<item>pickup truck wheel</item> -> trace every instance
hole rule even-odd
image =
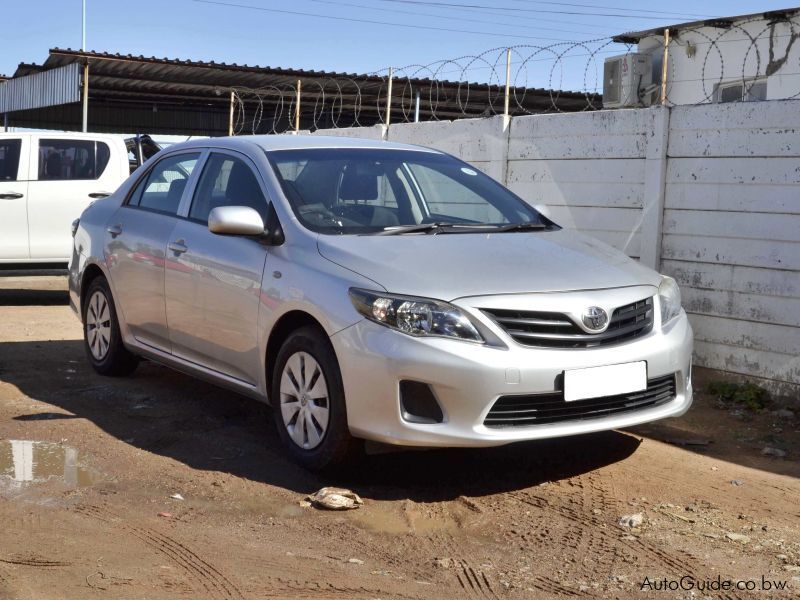
[[[358,455],[358,443],[350,434],[347,422],[344,392],[337,360],[329,341],[323,333],[312,327],[303,327],[290,335],[280,349],[272,378],[272,403],[275,422],[282,441],[293,458],[305,468],[316,471],[343,466],[353,461]]]
[[[113,376],[123,376],[132,373],[138,365],[139,359],[125,348],[121,337],[117,315],[108,283],[105,277],[100,276],[91,281],[86,294],[83,308],[84,344],[89,361],[96,372],[102,375]]]

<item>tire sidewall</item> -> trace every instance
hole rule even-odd
[[[291,334],[286,340],[279,351],[271,379],[271,398],[275,424],[282,442],[295,460],[310,470],[321,470],[344,462],[352,443],[346,416],[346,405],[340,370],[332,347],[326,336],[314,328],[304,327]],[[289,358],[297,352],[306,352],[316,360],[322,371],[328,390],[329,419],[327,428],[321,443],[313,449],[303,449],[292,440],[283,421],[280,396],[280,382],[284,367]]]

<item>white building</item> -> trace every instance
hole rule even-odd
[[[644,31],[626,33],[613,38],[618,42],[638,45],[638,52],[650,55],[652,66],[652,83],[639,88],[639,95],[645,105],[660,102],[666,32],[670,40],[667,48],[666,91],[667,104],[677,105],[739,101],[800,98],[800,11],[799,7],[776,11],[678,24]]]

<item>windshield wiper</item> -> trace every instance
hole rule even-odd
[[[485,225],[482,223],[444,223],[438,221],[435,223],[421,223],[417,225],[395,225],[390,227],[386,227],[383,231],[379,231],[371,235],[402,235],[405,233],[430,233],[435,235],[438,233],[458,233],[462,231],[465,233],[478,229],[493,231],[495,230],[495,225]]]
[[[452,225],[452,224],[440,222],[434,222],[432,223],[413,224],[409,225],[391,226],[373,234],[378,236],[399,235],[410,233],[438,233],[445,227]]]
[[[434,222],[418,224],[391,226],[372,234],[377,236],[400,235],[410,233],[427,233],[431,234],[448,233],[501,232],[517,231],[540,230],[548,229],[548,225],[536,222],[517,223],[504,225],[474,223],[456,223]]]
[[[523,223],[517,223],[499,226],[497,231],[502,232],[530,231],[531,230],[544,230],[549,228],[549,225],[537,222],[525,222]]]

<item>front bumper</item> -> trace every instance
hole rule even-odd
[[[684,312],[663,331],[657,322],[649,334],[630,342],[612,346],[570,350],[526,347],[509,340],[504,349],[439,338],[415,338],[365,320],[334,334],[331,339],[340,364],[346,397],[349,428],[354,436],[391,444],[436,447],[471,447],[494,446],[519,441],[556,437],[627,427],[685,413],[692,402],[691,363],[693,333]],[[483,425],[486,416],[499,396],[553,392],[558,388],[558,378],[566,370],[646,360],[649,379],[675,374],[676,396],[666,403],[609,416],[544,424],[500,428]],[[399,396],[400,380],[418,381],[430,384],[445,416],[442,424],[413,423],[403,419]]]

